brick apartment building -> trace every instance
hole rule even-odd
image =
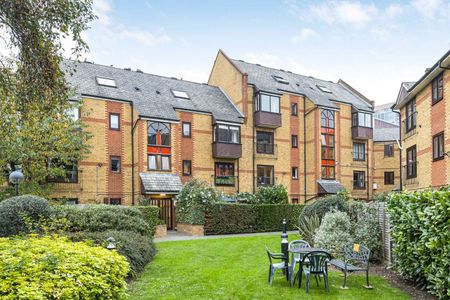
[[[432,187],[437,188],[450,183],[450,163],[448,147],[450,143],[450,50],[436,62],[432,67],[427,69],[424,75],[416,82],[406,82],[401,85],[397,101],[394,108],[400,110],[401,116],[402,166],[402,187],[407,190],[414,190]]]
[[[241,192],[254,192],[261,186],[282,184],[288,188],[290,203],[303,203],[324,194],[332,194],[344,187],[354,198],[371,199],[374,192],[395,188],[390,181],[384,186],[383,166],[376,163],[378,154],[385,151],[385,144],[394,144],[393,155],[399,152],[392,140],[374,141],[373,116],[373,103],[341,79],[336,83],[231,59],[219,50],[207,85],[144,73],[140,70],[122,69],[85,62],[64,62],[77,70],[68,80],[78,94],[71,101],[83,101],[78,115],[94,137],[90,141],[91,153],[70,170],[68,178],[56,183],[54,198],[68,198],[72,203],[96,203],[137,205],[140,197],[169,202],[180,191],[182,184],[194,178],[206,180],[226,194]],[[393,164],[389,154],[388,166]]]

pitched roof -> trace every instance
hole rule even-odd
[[[297,74],[287,71],[267,67],[238,60],[231,59],[231,62],[243,73],[248,74],[248,83],[256,86],[258,90],[279,94],[285,91],[305,95],[318,106],[338,108],[332,100],[351,104],[358,110],[372,111],[372,105],[356,91],[348,87],[345,82],[337,83]],[[277,82],[274,78],[274,76],[282,77],[288,83]]]
[[[373,141],[375,142],[394,141],[398,139],[399,139],[399,127],[393,127],[391,128],[374,128],[373,133]]]
[[[345,189],[339,181],[335,180],[317,180],[317,182],[319,186],[319,193],[324,194],[336,194],[341,190]]]
[[[175,174],[170,174],[148,173],[139,173],[142,184],[146,193],[150,194],[155,193],[177,193],[181,191],[182,185],[181,181],[179,176]]]
[[[179,109],[211,114],[216,120],[239,123],[243,122],[243,115],[219,87],[145,73],[86,62],[78,62],[66,60],[63,64],[63,68],[75,68],[76,72],[72,75],[67,74],[67,79],[80,95],[121,100],[133,102],[140,116],[161,119],[179,121],[174,110]],[[117,87],[102,86],[97,84],[96,77],[110,78],[115,80]],[[186,92],[190,99],[182,99],[174,96],[173,90]]]

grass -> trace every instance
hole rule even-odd
[[[272,251],[279,252],[280,246],[280,239],[278,235],[268,236],[228,238],[184,241],[174,241],[157,243],[158,253],[154,261],[149,264],[138,280],[134,281],[129,287],[130,299],[273,299],[305,297],[309,299],[374,299],[409,299],[407,295],[398,289],[391,287],[385,279],[375,276],[370,277],[371,283],[374,288],[370,290],[363,288],[365,277],[358,275],[351,275],[347,282],[349,290],[343,290],[339,288],[342,283],[342,276],[337,272],[330,272],[330,295],[326,294],[323,282],[319,282],[318,288],[313,280],[310,285],[310,293],[306,294],[303,282],[302,289],[291,288],[283,275],[278,270],[271,288],[267,281],[268,271],[268,259],[264,247],[266,243]]]

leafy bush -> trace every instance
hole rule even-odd
[[[54,218],[67,219],[68,223],[67,231],[74,232],[83,231],[96,232],[109,230],[126,231],[130,231],[138,233],[145,236],[151,236],[152,232],[148,222],[144,220],[144,216],[140,210],[134,207],[102,205],[79,205],[75,206],[71,205],[65,206],[52,206],[52,215]]]
[[[316,232],[320,226],[320,220],[318,216],[316,215],[311,215],[309,216],[300,216],[299,219],[299,225],[298,227],[300,235],[301,236],[303,240],[306,240],[312,247],[314,244],[314,237]]]
[[[152,260],[156,252],[155,247],[150,237],[141,235],[137,233],[128,231],[121,231],[110,230],[102,232],[80,232],[69,234],[70,238],[75,241],[91,241],[95,244],[104,247],[106,247],[108,243],[107,239],[110,237],[114,237],[117,251],[118,252],[127,258],[130,268],[129,277],[136,278],[138,274],[142,272],[147,264]]]
[[[344,197],[337,195],[331,195],[316,199],[315,201],[310,204],[305,205],[304,209],[302,212],[301,217],[314,215],[318,216],[321,221],[325,214],[331,211],[347,211],[347,203]]]
[[[176,210],[178,223],[183,223],[197,225],[203,225],[205,221],[205,213],[208,207],[219,201],[219,193],[212,187],[207,182],[194,179],[184,185],[184,186],[176,198],[177,203]]]
[[[354,238],[355,243],[362,244],[370,249],[372,258],[381,259],[381,229],[378,220],[378,209],[372,204],[360,201],[348,201],[348,214],[350,218],[352,226],[352,235]]]
[[[388,202],[390,198],[391,194],[393,194],[393,192],[384,192],[376,195],[374,195],[373,200],[377,202]]]
[[[28,195],[13,197],[0,202],[0,236],[6,236],[15,235],[20,233],[27,232],[27,225],[26,219],[36,220],[42,217],[48,217],[50,214],[50,207],[47,200],[36,196]]]
[[[450,272],[450,189],[445,189],[438,191],[425,191],[409,193],[394,193],[388,203],[388,210],[390,214],[391,226],[391,236],[394,242],[394,249],[395,261],[401,273],[408,278],[413,279],[419,284],[427,287],[429,291],[441,299],[450,299],[450,286],[449,282]]]
[[[288,193],[286,187],[280,184],[281,185],[277,185],[266,187],[261,187],[257,190],[256,194],[257,202],[261,204],[287,204],[288,202]]]
[[[137,207],[136,207],[142,214],[145,221],[149,224],[151,231],[151,235],[153,236],[155,232],[156,228],[157,225],[161,225],[165,223],[164,222],[160,217],[160,208],[156,206],[139,206]]]
[[[0,238],[0,288],[0,298],[6,299],[126,299],[126,284],[125,279],[129,269],[126,259],[114,251],[110,251],[100,247],[91,247],[82,242],[74,243],[59,237],[29,237],[25,238]]]
[[[287,225],[290,230],[296,229],[296,223],[303,206],[290,204],[233,204],[217,204],[211,205],[206,214],[206,218],[204,228],[206,234],[224,234],[241,233],[258,232],[281,231],[283,218],[287,220]]]
[[[255,194],[247,192],[240,192],[242,193],[237,193],[235,196],[237,202],[247,204],[254,204],[258,203],[258,200]]]
[[[351,226],[350,219],[345,212],[336,211],[327,213],[323,218],[322,223],[316,233],[314,239],[314,245],[328,250],[336,256],[338,256],[341,251],[343,246],[353,243],[353,239],[351,235]]]

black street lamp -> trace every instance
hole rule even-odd
[[[19,194],[19,184],[24,181],[24,177],[23,173],[19,170],[15,170],[17,171],[13,171],[9,176],[9,182],[15,185],[16,195],[17,197]]]

